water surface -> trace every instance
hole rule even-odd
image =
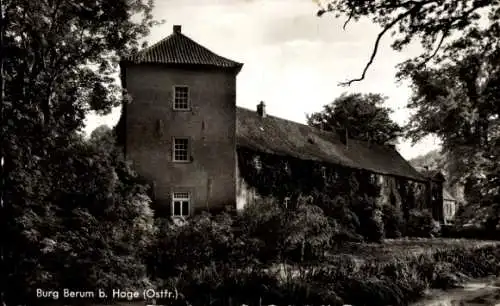
[[[427,297],[421,301],[411,305],[414,306],[500,306],[500,278],[491,278],[487,279],[483,279],[467,283],[461,288],[448,291],[430,291]]]

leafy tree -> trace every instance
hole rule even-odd
[[[401,65],[399,77],[411,80],[413,93],[409,107],[415,110],[408,126],[408,136],[416,141],[429,134],[437,135],[443,141],[443,150],[448,156],[451,173],[455,174],[452,180],[461,180],[465,185],[469,200],[486,205],[497,205],[500,201],[500,192],[499,188],[500,174],[500,100],[498,93],[500,86],[500,25],[480,31],[471,30],[455,41],[445,46],[442,55],[436,57],[435,66],[424,68],[414,60],[407,61]]]
[[[374,47],[368,62],[363,71],[361,77],[346,81],[341,85],[350,85],[354,82],[363,80],[369,68],[375,59],[382,39],[389,34],[392,38],[391,46],[395,51],[400,51],[413,41],[418,40],[424,49],[423,53],[418,59],[419,65],[426,65],[432,58],[438,54],[445,41],[452,40],[464,32],[481,30],[483,27],[485,32],[494,33],[499,24],[500,16],[500,1],[496,0],[423,0],[419,1],[397,0],[327,0],[325,1],[316,1],[320,6],[318,17],[330,11],[337,17],[345,17],[344,30],[351,20],[357,21],[362,18],[368,18],[381,27],[380,31],[375,40]],[[483,23],[479,22],[483,16]]]
[[[83,127],[85,115],[91,110],[105,114],[121,102],[120,88],[114,84],[113,75],[116,71],[118,58],[138,49],[140,41],[155,23],[151,14],[153,3],[145,0],[91,1],[54,0],[42,1],[20,0],[4,0],[1,4],[0,36],[2,45],[1,85],[2,119],[0,123],[0,156],[4,162],[2,166],[3,190],[2,232],[15,243],[6,243],[3,252],[6,279],[2,282],[22,292],[46,284],[79,283],[65,278],[73,276],[66,268],[73,267],[77,270],[95,261],[95,270],[89,270],[88,281],[108,278],[91,272],[107,273],[99,269],[109,265],[111,259],[114,265],[130,265],[130,282],[137,282],[133,276],[140,264],[134,262],[135,254],[124,242],[125,236],[136,235],[133,229],[114,240],[110,235],[122,235],[123,231],[114,231],[122,218],[130,226],[137,223],[135,219],[147,201],[135,191],[131,171],[107,153],[97,150],[74,135]],[[92,209],[105,210],[117,206],[116,216],[101,215]],[[10,298],[22,297],[21,293],[10,291]],[[63,251],[70,257],[52,256],[54,252],[61,255]],[[45,251],[51,255],[42,256]],[[90,250],[98,252],[91,255]]]
[[[350,137],[357,140],[372,141],[378,143],[385,143],[396,140],[402,134],[402,128],[390,119],[391,109],[382,106],[387,98],[379,94],[348,94],[344,93],[330,104],[324,106],[322,111],[307,116],[308,124],[312,126],[326,130],[333,131],[340,129],[347,129]]]
[[[108,145],[97,140],[87,141],[75,135],[69,146],[52,152],[49,160],[45,161],[43,169],[43,178],[36,170],[25,174],[31,189],[22,208],[14,207],[11,217],[16,229],[9,228],[9,232],[16,242],[9,250],[23,258],[9,258],[9,263],[14,271],[9,277],[7,296],[10,302],[28,301],[35,296],[34,289],[39,288],[72,288],[78,290],[85,288],[89,290],[120,288],[141,288],[149,285],[146,273],[146,265],[142,260],[148,247],[153,241],[155,231],[150,201],[146,194],[146,187],[125,161],[121,159],[121,154],[110,151]]]
[[[466,189],[472,191],[477,202],[498,207],[500,192],[498,188],[500,177],[498,168],[500,155],[498,136],[498,104],[500,44],[500,1],[464,0],[425,0],[421,1],[391,0],[360,1],[356,0],[329,0],[320,8],[319,16],[332,11],[337,17],[346,16],[347,20],[344,27],[352,20],[363,18],[369,18],[382,28],[376,38],[373,51],[361,77],[347,81],[344,85],[363,80],[370,66],[375,59],[380,42],[386,35],[392,35],[392,49],[400,51],[411,42],[419,40],[424,50],[421,55],[401,65],[398,77],[412,81],[414,94],[410,106],[418,111],[409,124],[409,135],[415,140],[429,134],[434,134],[443,139],[444,151],[449,156],[451,171],[468,180],[465,185]],[[498,216],[490,224],[498,224]]]
[[[445,155],[441,154],[439,150],[433,150],[423,155],[419,156],[418,156],[410,160],[409,161],[411,165],[417,168],[428,168],[432,170],[439,169],[443,169],[445,166],[447,161]]]

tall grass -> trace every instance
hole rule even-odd
[[[288,264],[280,263],[281,269],[258,268],[248,269],[236,269],[230,266],[218,266],[214,265],[202,267],[189,272],[175,282],[176,289],[184,293],[185,301],[192,305],[315,305],[342,305],[347,304],[359,306],[406,305],[422,297],[427,288],[437,288],[446,289],[456,287],[469,277],[482,277],[500,274],[500,246],[483,246],[475,248],[466,248],[442,249],[432,252],[393,258],[382,262],[370,259],[360,264],[352,255],[334,256],[322,264]]]
[[[152,255],[152,270],[160,288],[164,286],[177,288],[182,298],[176,301],[177,305],[273,305],[340,305],[349,304],[359,306],[398,305],[403,306],[421,297],[428,288],[454,288],[469,277],[474,278],[500,274],[500,245],[473,244],[458,240],[451,242],[441,239],[390,240],[385,243],[352,243],[342,246],[334,241],[342,229],[327,219],[318,207],[308,206],[285,212],[272,204],[263,209],[249,210],[237,217],[225,213],[217,216],[203,215],[192,218],[187,225],[180,227],[172,225],[161,227],[166,230],[159,237],[159,242]]]

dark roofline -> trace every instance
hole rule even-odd
[[[414,167],[421,175],[425,177],[429,180],[436,182],[442,183],[446,181],[446,178],[445,178],[443,173],[439,170],[429,170],[424,167]]]
[[[333,166],[337,166],[345,168],[366,171],[374,174],[388,176],[396,178],[399,178],[416,182],[424,183],[428,181],[424,179],[420,180],[412,177],[403,176],[391,173],[383,172],[379,171],[356,166],[347,165],[340,163],[334,163],[326,161],[311,159],[304,159],[293,156],[286,154],[282,154],[274,152],[266,152],[259,150],[255,149],[255,148],[243,145],[237,145],[237,149],[243,149],[250,150],[256,152],[273,155],[286,157],[289,158],[302,160],[307,161],[316,162]]]
[[[295,121],[279,117],[271,115],[270,114],[266,112],[266,118],[272,118],[296,124],[307,127],[312,130],[317,131],[318,131],[327,135],[330,135],[335,138],[337,137],[336,133],[319,129],[314,127],[308,126],[310,125],[305,124]],[[243,109],[243,110],[251,112],[255,112],[256,111],[245,107],[237,106],[237,108]]]
[[[120,60],[120,67],[125,68],[132,65],[137,66],[137,65],[146,66],[150,66],[159,67],[184,69],[194,71],[223,71],[232,72],[237,75],[241,70],[244,64],[238,62],[238,66],[232,67],[223,67],[214,65],[200,64],[190,64],[168,63],[141,62],[136,62],[128,60]]]
[[[120,60],[126,65],[133,64],[145,64],[164,65],[168,67],[178,68],[199,69],[210,69],[210,68],[233,71],[237,74],[240,72],[243,66],[243,63],[237,62],[226,57],[220,55],[216,53],[180,32],[180,26],[174,25],[174,33],[167,36],[155,43],[141,50]],[[189,41],[193,44],[197,46],[205,52],[211,54],[220,59],[226,61],[231,64],[226,66],[206,64],[193,64],[167,63],[160,61],[142,61],[137,59],[141,54],[146,53],[152,49],[161,45],[165,41],[170,39],[175,36],[179,36]],[[179,27],[179,31],[176,31],[175,27]]]
[[[341,163],[335,164],[331,162],[313,159],[310,160],[313,161],[350,168],[352,169],[363,170],[376,174],[395,177],[413,181],[418,182],[426,182],[429,180],[420,173],[396,150],[395,145],[391,144],[383,145],[360,140],[351,139],[347,141],[354,141],[368,144],[371,146],[379,146],[387,148],[393,151],[409,166],[422,176],[422,179],[418,179],[413,177],[403,176],[391,173],[374,170],[356,166],[349,165],[345,165]],[[333,132],[323,130],[298,122],[287,119],[266,114],[266,118],[270,118],[284,121],[299,125],[304,126],[314,131],[330,136],[335,139],[338,138],[337,134]],[[309,159],[303,159],[285,154],[274,153],[276,152],[271,153],[260,151],[263,153],[289,157],[304,160],[309,160]],[[259,151],[254,148],[241,145],[237,145],[237,147],[246,148],[255,151]],[[239,108],[251,112],[256,112],[246,107],[238,107]]]

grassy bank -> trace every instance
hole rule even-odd
[[[320,208],[312,205],[303,205],[293,210],[284,210],[275,205],[270,205],[247,211],[239,217],[227,214],[195,216],[184,227],[170,224],[158,226],[163,229],[151,257],[153,282],[160,288],[176,288],[181,295],[179,305],[316,305],[406,305],[422,297],[428,288],[446,289],[455,287],[468,278],[476,278],[498,274],[500,270],[500,247],[496,242],[455,239],[415,238],[387,239],[382,243],[359,242],[342,240],[346,232],[354,237],[354,227],[348,225],[356,220],[341,222],[324,215]]]
[[[358,260],[363,261],[368,260],[387,261],[396,257],[399,258],[403,257],[406,258],[416,255],[432,253],[439,251],[466,248],[466,249],[487,246],[500,245],[499,241],[478,240],[464,239],[432,238],[402,238],[400,239],[387,239],[382,243],[346,243],[342,246],[331,251],[331,255],[350,255]]]
[[[446,289],[455,287],[468,278],[476,278],[500,274],[500,247],[492,245],[467,246],[449,242],[452,246],[435,247],[432,251],[416,254],[409,252],[405,255],[400,254],[382,261],[367,257],[361,264],[354,255],[332,255],[325,261],[296,264],[274,263],[282,269],[273,269],[258,265],[237,270],[234,266],[215,264],[196,269],[179,277],[170,279],[162,286],[175,286],[191,305],[271,305],[340,305],[349,304],[358,306],[379,305],[406,305],[422,297],[428,288]]]

